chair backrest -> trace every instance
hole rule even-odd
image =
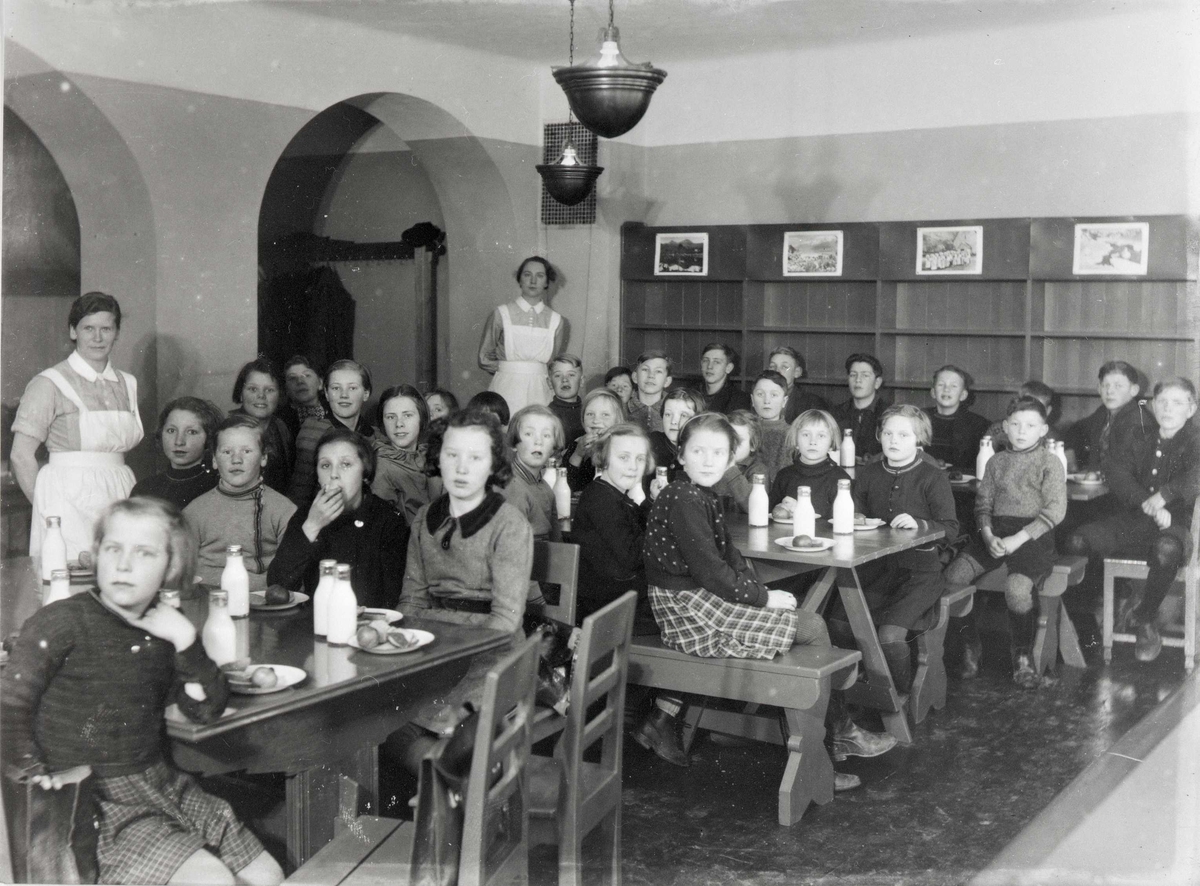
[[[1195,570],[1200,569],[1200,496],[1197,496],[1193,509],[1191,528],[1192,540],[1192,547],[1191,556],[1186,568],[1194,572]]]
[[[563,778],[558,797],[560,816],[572,809],[583,823],[596,820],[614,803],[620,804],[624,708],[629,655],[637,596],[631,591],[584,619],[572,676],[571,701],[559,750],[563,763]],[[585,781],[582,776],[584,753],[598,742],[602,743],[598,763],[605,776],[601,779],[587,779],[593,795],[581,796]]]
[[[555,605],[546,605],[543,610],[547,616],[563,623],[575,625],[576,605],[580,550],[579,545],[542,541],[535,541],[531,580],[559,585],[559,602]]]
[[[529,802],[528,763],[530,754],[540,641],[535,635],[487,673],[467,787],[459,876],[459,886],[478,886],[528,880],[528,814]]]

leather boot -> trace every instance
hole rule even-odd
[[[644,748],[652,751],[659,757],[670,764],[684,768],[690,767],[690,761],[681,744],[677,718],[655,705],[634,734],[635,741]]]
[[[1024,613],[1009,612],[1014,683],[1022,689],[1036,689],[1040,681],[1032,662],[1032,647],[1037,615],[1036,608]]]
[[[862,782],[859,776],[849,773],[835,772],[835,780],[834,789],[835,793],[843,792],[855,789],[861,786]]]
[[[833,693],[829,706],[826,725],[827,729],[829,754],[832,760],[839,762],[850,756],[867,758],[881,755],[892,749],[897,743],[895,737],[887,733],[870,733],[853,722],[841,693]]]

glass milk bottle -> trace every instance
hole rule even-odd
[[[839,449],[839,463],[841,467],[853,468],[856,464],[856,449],[852,431],[849,427],[843,433],[841,445]]]
[[[799,486],[797,492],[797,502],[793,516],[793,536],[807,535],[811,538],[816,538],[816,517],[811,500],[811,489],[807,486]]]
[[[336,576],[337,564],[336,560],[326,559],[319,562],[319,581],[313,595],[313,614],[314,636],[325,637],[328,632],[328,614],[329,600],[336,582]]]
[[[559,458],[552,456],[547,461],[547,465],[542,478],[545,483],[554,491],[556,488],[558,474]]]
[[[981,438],[980,446],[976,461],[976,477],[982,481],[987,463],[994,453],[991,435],[986,435]]]
[[[571,491],[567,481],[567,470],[561,467],[555,470],[557,477],[553,486],[555,504],[558,518],[563,519],[571,518]]]
[[[56,601],[66,599],[70,596],[70,575],[68,569],[56,569],[51,572],[50,581],[43,600],[43,606]]]
[[[1053,452],[1063,467],[1064,475],[1068,472],[1068,462],[1065,448],[1065,444],[1063,440],[1054,441]]]
[[[233,663],[237,658],[237,632],[228,607],[228,594],[223,590],[212,590],[209,595],[208,615],[201,633],[202,645],[209,658],[219,666]]]
[[[838,491],[833,504],[833,534],[838,535],[852,534],[854,530],[854,502],[850,490],[851,484],[849,479],[838,480]]]
[[[346,646],[355,635],[357,628],[357,599],[351,584],[351,567],[347,564],[338,563],[336,568],[337,576],[335,584],[329,598],[327,622],[327,643],[336,646]]]
[[[41,580],[47,583],[51,581],[51,573],[56,570],[68,570],[66,546],[61,529],[61,518],[57,516],[48,516],[46,520],[47,532],[42,542],[41,557]]]
[[[749,496],[748,507],[749,525],[755,527],[766,527],[769,522],[769,497],[765,487],[765,474],[757,473],[752,476],[752,488]]]
[[[234,618],[246,617],[249,613],[249,578],[243,559],[241,545],[231,544],[226,546],[226,563],[221,575],[220,588],[228,593],[228,607],[230,616]]]

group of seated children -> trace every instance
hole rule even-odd
[[[1039,685],[1031,660],[1038,590],[1051,569],[1067,499],[1063,465],[1045,445],[1055,395],[1039,381],[1024,385],[993,434],[999,445],[980,480],[965,538],[947,469],[971,470],[988,421],[969,411],[972,378],[955,365],[935,372],[929,409],[884,402],[882,364],[871,354],[852,354],[846,362],[849,399],[833,408],[795,384],[805,373],[804,357],[788,347],[776,349],[746,395],[732,380],[739,355],[716,342],[702,352],[700,390],[672,389],[673,360],[661,350],[643,353],[633,369],[613,367],[601,387],[580,396],[584,367],[571,355],[557,355],[549,364],[554,400],[510,414],[503,396],[483,391],[461,410],[451,393],[390,386],[370,414],[371,374],[352,359],[333,362],[320,381],[303,356],[288,362],[284,379],[263,358],[246,364],[235,385],[233,414],[190,396],[171,401],[159,417],[158,437],[169,466],[108,511],[94,533],[98,590],[45,608],[26,623],[4,676],[5,758],[9,774],[52,787],[51,771],[87,762],[97,769],[103,819],[99,857],[105,882],[277,882],[282,872],[225,807],[163,761],[156,723],[169,702],[200,720],[220,715],[228,691],[185,618],[156,600],[159,588],[187,586],[193,574],[218,587],[228,545],[240,544],[253,589],[314,587],[321,558],[351,563],[360,604],[397,607],[407,615],[520,632],[526,605],[540,603],[538,586],[529,581],[534,539],[560,540],[563,532],[545,466],[558,456],[576,496],[570,538],[582,548],[577,609],[581,619],[632,589],[639,594],[637,632],[660,633],[665,645],[698,656],[771,657],[797,644],[854,646],[849,617],[836,599],[823,615],[799,610],[793,592],[764,587],[732,542],[726,515],[746,509],[752,483],[762,474],[773,506],[790,512],[798,487],[808,486],[815,512],[829,517],[839,483],[851,477],[834,459],[849,434],[859,458],[851,488],[856,512],[899,530],[941,531],[945,539],[868,563],[858,571],[888,666],[900,692],[912,682],[912,638],[932,627],[936,604],[948,584],[965,584],[1002,563],[1007,565],[1014,682],[1025,688]],[[1191,545],[1190,520],[1200,480],[1195,387],[1185,378],[1166,379],[1155,386],[1149,411],[1137,403],[1138,375],[1128,364],[1113,361],[1100,369],[1101,409],[1067,434],[1080,469],[1103,472],[1111,494],[1065,537],[1064,550],[1095,557],[1118,553],[1148,559],[1151,574],[1142,597],[1126,608],[1141,660],[1158,655],[1157,609]],[[412,769],[464,701],[475,701],[499,652],[478,658],[459,687],[389,739],[384,756]],[[633,738],[672,764],[688,765],[677,730],[686,699],[659,694]],[[830,705],[827,743],[833,759],[886,753],[896,741],[859,728],[837,692]],[[109,740],[79,739],[83,723],[111,731]],[[839,791],[858,785],[857,776],[838,774]]]

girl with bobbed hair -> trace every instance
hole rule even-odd
[[[558,276],[548,260],[540,256],[530,256],[522,261],[515,274],[519,290],[516,297],[493,310],[485,324],[479,352],[479,367],[493,376],[489,389],[504,397],[512,414],[531,404],[548,405],[553,397],[546,366],[553,357],[566,351],[569,338],[569,326],[566,320],[546,304],[550,288]]]
[[[446,493],[421,509],[413,523],[399,608],[405,616],[500,631],[511,638],[502,648],[475,657],[465,678],[437,702],[424,707],[408,725],[389,737],[384,753],[414,773],[431,744],[456,723],[463,702],[480,704],[486,671],[511,650],[512,642],[523,640],[522,622],[531,585],[533,534],[527,519],[493,487],[506,485],[512,474],[507,447],[497,421],[488,413],[467,409],[452,416],[430,438],[427,470],[442,477]]]
[[[219,477],[212,463],[216,437],[216,429],[225,416],[215,404],[197,397],[185,396],[170,401],[160,413],[156,435],[169,464],[166,470],[139,482],[133,488],[131,496],[152,496],[169,501],[181,509],[199,496],[216,487]]]
[[[316,479],[319,490],[309,508],[293,513],[268,572],[268,583],[296,590],[302,585],[313,593],[319,580],[318,567],[321,559],[333,559],[352,566],[352,580],[360,606],[393,608],[397,605],[404,574],[409,534],[407,520],[370,490],[377,466],[376,454],[371,442],[345,427],[326,430],[316,446]]]
[[[141,441],[144,433],[138,409],[136,378],[112,366],[111,354],[120,332],[122,315],[119,303],[109,294],[93,290],[74,300],[68,315],[68,334],[75,348],[67,359],[35,376],[25,388],[12,428],[11,466],[22,491],[33,505],[29,551],[35,561],[39,558],[48,515],[60,517],[68,560],[90,561],[93,522],[108,504],[127,497],[135,485],[135,476],[123,456]],[[49,452],[49,463],[40,468],[35,454],[43,443]]]
[[[262,423],[264,430],[264,448],[269,461],[263,472],[263,479],[268,487],[286,494],[294,466],[295,452],[294,434],[279,413],[284,389],[284,379],[271,361],[265,357],[260,356],[242,367],[233,385],[232,400],[236,407],[232,413],[251,415]]]
[[[425,438],[431,422],[427,402],[416,388],[403,384],[387,388],[379,398],[379,436],[373,442],[377,459],[377,466],[371,492],[389,503],[411,523],[420,507],[438,497],[442,493],[441,481],[426,473]]]

